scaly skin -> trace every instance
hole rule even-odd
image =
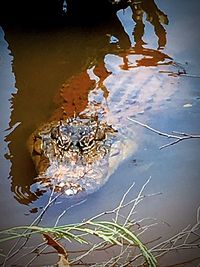
[[[89,119],[76,117],[76,118],[67,119],[62,121],[57,121],[46,124],[34,132],[31,136],[29,142],[29,149],[38,174],[37,180],[47,187],[51,187],[55,186],[55,190],[65,192],[66,195],[74,195],[83,191],[91,192],[104,183],[108,170],[108,160],[115,137],[115,130],[105,122],[99,121],[97,117],[93,117]]]

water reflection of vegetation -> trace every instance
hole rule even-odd
[[[162,25],[163,21],[166,25],[168,22],[167,16],[157,7],[154,1],[141,1],[139,2],[131,1],[130,6],[132,9],[135,26],[133,33],[135,43],[132,47],[122,27],[117,18],[112,17],[112,21],[106,25],[106,30],[97,28],[99,32],[98,40],[91,40],[91,48],[88,54],[81,53],[82,60],[76,60],[75,68],[69,76],[75,74],[77,68],[84,70],[79,74],[73,77],[59,90],[56,102],[57,108],[51,118],[58,119],[62,118],[63,112],[69,116],[73,115],[75,111],[77,115],[87,107],[88,101],[88,93],[97,85],[91,80],[87,74],[88,67],[94,67],[94,72],[99,78],[98,84],[105,93],[105,97],[108,92],[103,83],[110,74],[105,67],[104,59],[107,54],[114,54],[120,56],[123,60],[122,69],[127,70],[142,66],[150,66],[169,65],[173,63],[172,58],[161,51],[166,43],[166,31]],[[7,137],[7,141],[10,142],[9,146],[12,156],[10,159],[12,163],[11,171],[12,183],[11,189],[19,203],[28,204],[39,198],[44,193],[37,188],[32,192],[30,188],[34,182],[33,179],[35,173],[27,152],[25,144],[21,140],[27,140],[29,135],[34,129],[34,127],[43,121],[47,115],[49,106],[46,99],[42,105],[43,112],[41,113],[40,109],[30,108],[25,107],[26,112],[21,113],[22,107],[16,103],[22,99],[27,99],[31,96],[27,94],[27,88],[23,88],[24,84],[24,72],[26,73],[26,81],[30,80],[30,85],[32,81],[32,68],[29,75],[26,65],[23,73],[17,68],[18,60],[18,52],[11,40],[10,45],[14,58],[14,67],[17,80],[17,86],[21,91],[15,96],[14,103],[14,109],[12,113],[12,124],[19,120],[23,123],[12,133]],[[147,48],[142,39],[145,30],[143,18],[145,12],[148,19],[154,27],[154,31],[158,37],[158,49]],[[115,44],[108,44],[108,40],[103,38],[109,32],[118,37],[119,41]],[[129,57],[133,55],[139,55],[143,58],[135,60],[135,64],[129,63]],[[48,95],[44,93],[44,98],[53,98],[54,88],[48,90]],[[76,42],[77,51],[81,51],[84,44]],[[35,87],[41,88],[41,80],[33,82]],[[37,64],[36,67],[38,72],[45,66]],[[70,43],[67,38],[63,43],[67,44],[70,52]],[[29,89],[40,95],[41,89],[37,92],[34,87]],[[73,53],[71,55],[67,54],[68,58],[72,57],[77,58]],[[70,92],[72,91],[77,93],[74,95]],[[61,68],[60,71],[61,72],[66,70]],[[43,84],[47,83],[44,79]],[[23,166],[25,162],[27,167]]]
[[[166,44],[167,40],[166,39],[166,32],[162,24],[168,24],[168,18],[166,14],[158,8],[154,1],[155,0],[141,1],[133,1],[135,0],[131,1],[131,7],[133,12],[133,16],[132,17],[136,24],[133,33],[134,39],[136,44],[135,45],[136,49],[140,50],[145,43],[142,38],[144,34],[145,30],[145,25],[143,21],[145,13],[146,13],[146,18],[153,26],[154,27],[154,31],[158,38],[158,49],[164,48]]]

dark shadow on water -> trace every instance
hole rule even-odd
[[[58,28],[66,24],[81,25],[81,26],[86,25],[91,26],[96,24],[103,25],[105,20],[109,20],[110,18],[114,16],[116,11],[122,8],[128,7],[126,1],[121,1],[118,5],[113,5],[111,1],[107,0],[66,0],[67,8],[64,12],[64,0],[56,0],[52,1],[44,0],[43,1],[37,0],[30,2],[24,0],[20,1],[13,1],[9,2],[5,0],[1,0],[0,19],[0,23],[7,24],[15,27],[17,23],[21,27],[29,28],[31,27],[36,28],[39,30],[47,28]]]
[[[85,6],[73,0],[69,2],[69,12],[68,19],[62,21],[62,26],[54,28],[49,25],[44,31],[34,27],[29,27],[22,23],[20,27],[11,27],[9,22],[4,21],[4,28],[9,46],[14,57],[13,68],[16,79],[16,85],[18,92],[12,99],[13,107],[10,126],[14,126],[18,121],[20,124],[11,134],[6,137],[6,141],[9,143],[10,159],[12,163],[10,174],[11,182],[11,190],[15,198],[19,203],[28,205],[41,197],[44,192],[34,188],[34,178],[36,175],[32,161],[27,148],[27,141],[31,133],[41,125],[52,119],[61,119],[64,113],[69,117],[76,113],[77,115],[86,108],[88,101],[88,94],[95,86],[95,82],[89,78],[87,72],[88,68],[94,67],[94,72],[100,80],[99,84],[103,84],[104,80],[110,75],[107,70],[105,64],[104,59],[107,54],[112,54],[117,55],[123,58],[123,63],[120,67],[125,70],[142,66],[149,67],[149,66],[170,65],[174,62],[171,57],[162,52],[161,48],[165,47],[167,39],[165,30],[162,24],[168,24],[168,17],[157,7],[154,1],[143,1],[139,4],[135,4],[131,5],[135,26],[133,30],[135,45],[131,47],[130,41],[122,25],[115,14],[120,5],[115,9],[111,8],[108,13],[113,15],[109,18],[102,18],[102,10],[98,10],[102,23],[95,26],[92,20],[88,20],[88,18],[91,14]],[[144,12],[154,28],[154,32],[158,37],[158,49],[149,48],[142,40],[145,31],[143,18]],[[129,64],[128,55],[139,55],[142,57],[136,61],[135,65]],[[78,20],[84,20],[83,15],[87,17],[87,23],[81,28]],[[113,44],[109,39],[111,35],[117,37],[118,41]],[[77,9],[78,17],[73,15]]]

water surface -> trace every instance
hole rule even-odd
[[[31,223],[41,208],[46,205],[49,195],[37,193],[34,183],[35,169],[27,148],[27,141],[31,133],[42,124],[54,118],[59,118],[62,114],[61,104],[70,116],[85,109],[90,98],[108,106],[107,119],[123,133],[123,128],[128,127],[124,134],[128,136],[134,135],[134,143],[128,151],[126,160],[122,162],[103,187],[95,193],[88,196],[85,202],[71,209],[60,219],[60,224],[77,222],[103,211],[115,207],[131,184],[136,183],[129,197],[134,198],[147,179],[151,176],[151,180],[146,189],[146,193],[162,192],[162,194],[145,201],[139,206],[136,218],[154,217],[166,222],[172,226],[161,225],[147,233],[144,239],[149,240],[161,235],[168,237],[185,227],[189,223],[195,223],[196,211],[199,205],[200,174],[199,147],[199,139],[185,141],[162,150],[158,148],[170,141],[126,120],[128,116],[168,133],[175,131],[191,133],[200,133],[200,101],[199,84],[200,66],[199,62],[200,54],[199,46],[198,11],[200,7],[198,1],[170,1],[156,1],[157,7],[148,17],[150,21],[145,21],[145,12],[143,19],[144,23],[133,16],[130,8],[118,11],[116,16],[102,25],[87,27],[63,25],[59,28],[35,28],[3,26],[0,31],[1,57],[0,67],[1,105],[1,151],[1,228]],[[44,220],[44,224],[53,225],[60,213],[71,205],[73,201],[62,198],[60,202],[50,208]],[[67,88],[63,95],[69,100],[65,103],[60,100],[60,90],[63,85],[74,81],[74,94]],[[163,260],[165,265],[184,260],[184,254],[176,254]],[[159,9],[163,14],[159,21],[154,14]],[[44,262],[41,257],[33,266],[41,266]],[[192,256],[198,256],[200,251],[195,251]],[[51,265],[54,259],[49,257],[48,261]],[[186,70],[188,75],[180,75]],[[199,266],[196,262],[190,266]],[[151,11],[146,5],[146,12]]]

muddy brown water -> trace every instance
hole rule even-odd
[[[0,129],[0,167],[1,173],[0,187],[1,205],[0,209],[2,229],[18,225],[30,224],[46,204],[50,195],[38,192],[34,179],[36,173],[27,148],[27,141],[30,134],[42,124],[54,118],[60,118],[64,109],[69,116],[84,110],[91,98],[106,104],[108,109],[107,121],[118,126],[123,135],[134,135],[134,143],[130,144],[129,149],[125,148],[126,159],[118,165],[106,184],[96,192],[87,196],[84,202],[70,209],[60,220],[60,224],[79,222],[106,210],[116,207],[127,189],[135,182],[134,186],[128,197],[130,199],[136,197],[142,186],[151,175],[151,179],[145,190],[146,194],[161,192],[162,194],[143,201],[137,208],[136,219],[147,217],[158,218],[162,223],[148,230],[143,236],[143,240],[148,241],[160,236],[164,239],[168,238],[196,220],[196,212],[200,202],[200,139],[186,140],[162,150],[158,148],[170,141],[166,138],[126,121],[128,116],[168,133],[175,131],[200,134],[200,96],[199,85],[200,81],[199,14],[200,3],[196,1],[156,1],[157,7],[147,21],[144,14],[143,19],[145,26],[133,20],[130,8],[118,11],[116,18],[102,25],[83,27],[64,25],[59,28],[38,29],[6,26],[0,27]],[[47,211],[43,220],[43,225],[52,226],[61,213],[76,202],[63,197]],[[200,253],[199,249],[180,253],[170,254],[162,260],[162,267],[197,257]],[[46,258],[40,257],[30,266],[52,265],[56,257],[52,255]],[[158,9],[166,14],[158,20],[154,19]],[[17,264],[24,267],[30,259],[22,258]],[[195,261],[185,266],[199,266],[200,260]],[[64,99],[59,92],[65,82]],[[30,246],[34,246],[38,241],[39,237],[31,241]],[[67,249],[77,249],[76,245],[70,244]],[[5,244],[4,249],[8,250],[9,246]],[[123,129],[128,126],[128,133]],[[106,255],[99,255],[100,260]],[[9,261],[5,266],[12,266]],[[67,88],[66,84],[70,84],[71,88]],[[187,75],[183,75],[186,69]]]

